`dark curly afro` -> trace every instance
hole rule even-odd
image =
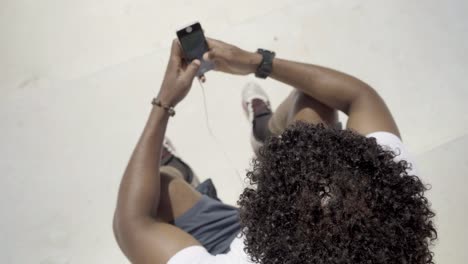
[[[246,174],[253,187],[246,188],[239,200],[241,220],[245,242],[245,250],[254,262],[268,264],[282,264],[317,263],[325,264],[342,263],[419,263],[433,263],[430,247],[437,236],[432,220],[434,215],[424,194],[427,189],[418,177],[407,173],[410,164],[405,161],[394,162],[396,153],[383,149],[374,138],[366,138],[351,131],[327,128],[322,125],[314,125],[298,122],[286,129],[282,135],[269,138],[260,150],[257,158],[253,160],[253,168]]]

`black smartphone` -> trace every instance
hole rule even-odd
[[[208,62],[203,60],[203,54],[209,50],[209,48],[201,26],[199,22],[196,22],[177,31],[177,36],[184,52],[184,56],[188,63],[196,59],[200,60],[201,64],[196,76],[200,76],[208,71],[214,68],[213,62]]]

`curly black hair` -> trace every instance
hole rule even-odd
[[[431,247],[437,235],[432,219],[434,214],[427,199],[424,195],[427,188],[416,175],[407,174],[411,165],[404,160],[397,162],[393,159],[398,154],[381,147],[374,138],[367,138],[352,131],[327,128],[323,126],[297,122],[286,129],[280,136],[270,137],[259,151],[259,155],[252,162],[252,169],[246,173],[252,187],[245,189],[239,200],[241,222],[245,239],[245,250],[253,262],[267,264],[332,263],[433,263]]]

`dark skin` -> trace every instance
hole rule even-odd
[[[179,251],[187,247],[200,244],[192,236],[169,223],[189,209],[200,199],[200,195],[189,185],[180,179],[175,179],[159,173],[162,145],[169,118],[167,111],[155,105],[151,110],[147,123],[131,157],[121,182],[114,218],[114,231],[118,244],[123,252],[132,263],[165,263]],[[337,118],[332,109],[338,109],[348,115],[347,128],[364,135],[377,131],[386,131],[399,136],[398,128],[383,100],[370,86],[352,76],[322,67],[279,59],[274,59],[271,78],[292,86],[298,90],[286,100],[297,100],[292,119],[313,122],[331,122]],[[158,97],[164,105],[176,106],[189,92],[199,66],[199,61],[195,61],[188,65],[183,60],[180,44],[174,39],[165,76]],[[214,61],[216,71],[239,75],[246,75],[254,73],[262,59],[258,53],[246,51],[232,45],[212,39],[207,39],[211,50],[205,54],[203,59]]]
[[[304,94],[318,101],[331,109],[337,109],[348,115],[347,128],[364,135],[377,131],[386,131],[401,137],[398,128],[388,108],[383,100],[374,89],[362,81],[347,74],[323,67],[309,64],[301,63],[275,58],[273,62],[273,70],[270,77],[293,87]],[[204,59],[212,59],[215,64],[216,70],[228,73],[244,75],[255,72],[255,71],[262,59],[260,54],[248,52],[242,50],[234,46],[215,40],[209,39],[208,43],[212,50],[205,55]]]
[[[169,117],[168,112],[161,107],[153,106],[146,125],[138,143],[132,155],[121,182],[114,219],[114,232],[120,247],[129,260],[133,263],[164,263],[179,250],[186,247],[199,244],[193,237],[174,226],[162,221],[170,217],[161,214],[154,215],[154,208],[167,208],[171,201],[171,189],[177,189],[179,184],[176,179],[172,184],[165,176],[161,177],[159,170],[162,145]],[[159,93],[158,97],[163,104],[175,106],[186,96],[190,89],[193,80],[200,64],[199,60],[187,65],[183,64],[181,48],[176,40],[172,45],[171,53],[164,80]],[[185,209],[179,202],[170,207],[176,209],[171,212],[175,217]],[[192,204],[197,201],[196,193],[191,195]],[[164,187],[160,184],[167,181]],[[162,192],[165,196],[161,197]]]

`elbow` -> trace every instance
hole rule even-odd
[[[354,89],[354,95],[355,99],[364,97],[375,96],[377,93],[371,86],[364,82],[358,79],[356,79],[357,84],[355,85],[356,89]]]
[[[364,102],[373,101],[380,97],[379,96],[377,92],[370,86],[365,83],[361,82],[363,83],[357,87],[360,87],[354,91],[350,99],[343,110],[344,113],[349,114],[350,111],[353,106],[359,105],[363,103]]]
[[[117,244],[122,251],[126,256],[127,252],[126,254],[125,238],[126,240],[125,233],[123,232],[124,228],[122,226],[122,221],[119,215],[116,209],[116,211],[113,218],[112,225],[114,236],[117,243]],[[124,235],[123,237],[121,236]]]
[[[377,98],[379,98],[377,91],[370,86],[364,83],[361,88],[358,92],[355,99],[358,100],[362,101],[363,100],[374,100]]]
[[[137,230],[143,225],[144,225],[144,222],[140,221],[143,219],[132,217],[127,215],[123,212],[119,212],[118,208],[114,214],[112,225],[114,235],[119,245],[122,241],[128,240],[128,236],[132,234]]]
[[[129,230],[131,228],[130,221],[124,217],[116,208],[116,210],[113,217],[112,226],[114,236],[116,240],[120,247],[122,240],[126,239],[126,234],[131,233]]]
[[[112,225],[113,231],[115,238],[119,244],[119,231],[120,233],[119,224],[119,220],[117,212],[115,212],[113,218]]]

